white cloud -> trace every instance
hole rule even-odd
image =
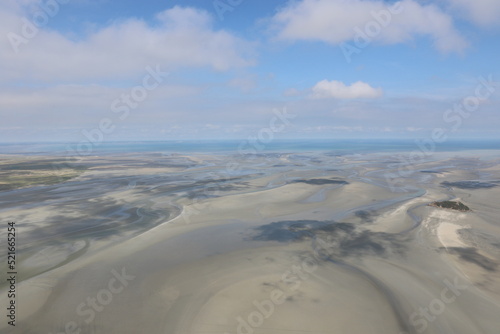
[[[5,89],[0,92],[0,117],[2,121],[0,125],[21,126],[28,128],[39,126],[50,126],[54,127],[69,126],[77,127],[86,126],[95,126],[103,116],[118,120],[119,113],[113,112],[111,106],[114,100],[118,99],[124,94],[130,93],[130,89],[111,87],[100,85],[58,85],[44,88]],[[192,101],[202,93],[203,88],[190,86],[174,85],[166,82],[149,92],[147,98],[134,109],[130,109],[130,118],[125,122],[119,121],[119,123],[131,124],[155,120],[151,123],[157,123],[160,116],[169,117],[173,119],[172,115],[181,108],[188,101]]]
[[[315,99],[328,98],[346,99],[365,98],[376,98],[382,96],[383,92],[381,88],[373,88],[368,84],[360,81],[356,82],[349,86],[339,81],[334,81],[322,80],[315,85],[312,89],[310,97]]]
[[[288,97],[292,97],[299,96],[303,94],[304,93],[295,88],[290,88],[285,91],[284,91],[283,95]]]
[[[438,7],[432,4],[423,5],[413,0],[404,0],[399,2],[397,7],[390,7],[386,2],[378,0],[302,0],[292,3],[278,12],[272,19],[273,26],[277,29],[278,38],[288,40],[314,40],[321,41],[336,45],[359,38],[359,31],[369,36],[370,40],[385,44],[393,44],[411,41],[416,36],[429,36],[438,50],[445,53],[450,52],[461,52],[468,44],[454,27],[452,17],[445,13]],[[388,10],[392,8],[392,13]]]
[[[234,87],[238,89],[242,92],[245,93],[249,93],[256,89],[258,86],[258,80],[257,76],[253,75],[245,75],[247,76],[238,77],[233,79],[229,81],[228,85],[231,87]]]
[[[447,0],[453,8],[459,11],[462,15],[478,25],[483,26],[496,25],[500,24],[500,0]]]
[[[221,71],[236,67],[251,65],[247,56],[252,48],[250,44],[223,30],[215,30],[212,25],[212,17],[206,12],[201,10],[176,6],[157,15],[157,24],[151,25],[142,20],[136,19],[114,22],[103,28],[93,32],[77,41],[71,39],[59,32],[41,27],[33,38],[28,38],[26,43],[18,44],[19,52],[15,53],[7,37],[0,40],[0,82],[24,81],[37,82],[93,82],[101,80],[122,80],[126,78],[134,78],[144,72],[145,67],[159,64],[164,71],[180,67],[208,67]],[[11,5],[0,5],[0,35],[5,36],[10,33],[14,33],[22,37],[22,26],[32,18],[25,7],[13,7],[12,2],[6,1]]]

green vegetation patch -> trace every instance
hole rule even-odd
[[[82,174],[86,169],[84,165],[70,164],[63,160],[43,159],[44,160],[22,161],[6,161],[0,162],[0,191],[5,191],[41,185],[51,185],[64,182],[74,178]]]
[[[472,210],[469,207],[462,203],[458,201],[442,201],[438,202],[434,202],[430,204],[430,206],[448,209],[450,209],[463,212],[470,211]]]

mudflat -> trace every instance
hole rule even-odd
[[[225,154],[172,154],[148,153],[87,157],[68,167],[55,157],[34,157],[0,156],[4,187],[0,194],[0,215],[3,222],[15,221],[18,233],[18,303],[16,333],[170,333],[174,334],[231,333],[259,334],[274,333],[418,333],[497,334],[500,327],[500,205],[500,154],[496,151],[440,153],[410,165],[390,154],[336,155],[325,153],[263,153],[250,156]],[[470,212],[428,205],[445,201],[463,202]],[[2,279],[0,305],[7,304],[7,283]],[[32,181],[19,181],[21,175],[31,175]],[[11,333],[3,321],[0,333]],[[0,238],[6,239],[6,229],[0,230]]]

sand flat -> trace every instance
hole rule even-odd
[[[483,183],[500,180],[500,168],[493,167],[494,157],[491,153],[470,170],[471,159],[446,155],[415,167],[416,172],[405,176],[397,189],[391,189],[384,177],[396,168],[382,155],[333,157],[314,154],[315,165],[306,164],[308,154],[263,156],[249,161],[238,161],[245,168],[231,175],[227,174],[225,157],[208,155],[160,157],[165,168],[152,167],[156,163],[152,157],[132,156],[88,159],[89,170],[76,179],[59,184],[19,190],[14,193],[0,193],[5,203],[0,210],[24,227],[24,248],[20,248],[21,275],[17,333],[59,333],[71,322],[85,333],[256,333],[260,334],[305,331],[313,333],[460,333],[497,334],[500,307],[500,228],[496,218],[500,212],[497,202],[500,186],[485,187]],[[469,214],[425,206],[442,198],[460,199],[474,210]],[[129,278],[121,289],[116,290],[118,272]],[[487,175],[477,189],[469,187],[478,175]],[[460,287],[454,299],[449,289],[450,281]],[[417,172],[429,168],[444,170],[439,174]],[[429,319],[418,312],[422,308],[431,309]],[[88,298],[103,302],[93,310]],[[1,287],[0,302],[6,301],[6,289]],[[319,161],[335,171],[318,167]],[[451,182],[457,186],[444,186],[442,182]]]

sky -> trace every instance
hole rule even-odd
[[[449,139],[500,139],[500,109],[500,0],[407,0],[399,1],[365,0],[143,0],[1,0],[0,8],[0,142],[59,142],[137,140],[242,139],[253,137],[263,140],[298,138],[399,138],[443,140]]]

